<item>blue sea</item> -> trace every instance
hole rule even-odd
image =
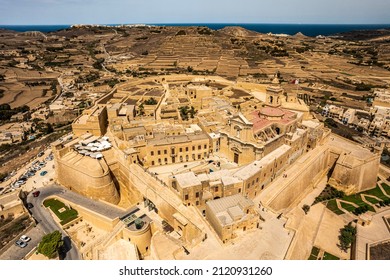
[[[364,30],[383,29],[385,28],[390,29],[390,24],[316,24],[263,24],[265,23],[257,24],[248,24],[238,23],[234,24],[230,23],[229,24],[219,23],[185,23],[176,24],[152,24],[150,25],[163,26],[206,26],[214,30],[218,30],[227,26],[240,26],[246,29],[262,33],[286,34],[293,35],[300,32],[307,36],[313,36],[322,35],[326,36],[338,33],[356,30]],[[0,28],[13,30],[19,32],[32,31],[51,32],[69,28],[71,25],[0,25]],[[121,24],[106,24],[109,26],[115,26]]]

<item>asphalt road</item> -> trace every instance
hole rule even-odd
[[[20,260],[24,258],[32,249],[36,247],[41,240],[44,235],[44,233],[39,224],[38,226],[34,227],[24,234],[31,238],[31,239],[27,244],[26,248],[21,248],[14,244],[6,251],[0,256],[1,261],[2,260]]]
[[[38,197],[35,197],[30,193],[27,198],[27,202],[32,203],[34,206],[30,211],[38,223],[38,224],[45,234],[58,230],[62,233],[65,246],[65,253],[64,260],[79,260],[80,256],[76,247],[66,233],[53,219],[49,212],[42,204],[46,197],[53,195],[59,195],[64,192],[64,189],[60,187],[47,187],[45,188],[41,188],[39,189],[41,193]]]
[[[28,194],[27,201],[35,206],[30,211],[42,229],[46,233],[50,233],[56,230],[60,230],[62,232],[67,250],[65,259],[70,260],[74,260],[81,259],[76,247],[68,236],[54,220],[48,210],[43,205],[43,201],[48,197],[54,195],[61,197],[77,205],[82,206],[111,219],[124,216],[129,212],[105,203],[90,199],[58,185],[54,184],[46,187],[39,188],[40,194],[38,197],[33,197],[32,193]]]

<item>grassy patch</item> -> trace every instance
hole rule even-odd
[[[379,203],[379,200],[378,199],[366,196],[365,199],[370,202],[370,203],[375,204]]]
[[[327,208],[333,212],[338,215],[341,215],[345,213],[338,208],[338,207],[335,199],[331,199],[333,200],[328,201],[326,205]]]
[[[320,249],[314,246],[311,251],[311,255],[318,256],[318,255],[320,251]]]
[[[341,200],[350,202],[354,203],[359,206],[368,206],[368,210],[374,212],[375,212],[374,208],[363,201],[360,195],[361,194],[355,194],[348,196],[344,196]]]
[[[75,209],[71,209],[68,207],[62,202],[58,200],[54,199],[49,199],[44,201],[44,203],[43,203],[45,207],[49,207],[61,221],[62,225],[67,223],[78,217],[78,213]],[[64,207],[65,211],[58,211],[61,209]]]
[[[361,198],[360,194],[353,194],[349,196],[345,196],[340,199],[342,200],[354,203],[358,205],[359,206],[367,205],[366,204]]]
[[[340,260],[340,258],[338,258],[338,257],[331,254],[327,252],[324,252],[323,260]]]
[[[345,194],[345,193],[336,189],[328,184],[327,185],[323,191],[316,197],[314,202],[313,205],[316,203],[323,201],[330,200],[336,198],[340,198],[346,195]]]
[[[382,200],[384,200],[388,199],[388,197],[384,195],[380,188],[379,187],[378,185],[376,188],[363,192],[363,194],[366,194],[374,196]]]
[[[352,205],[347,203],[345,203],[341,201],[340,202],[341,207],[350,212],[351,212],[357,208]]]
[[[382,183],[381,185],[385,192],[389,195],[390,195],[390,185],[389,187],[386,183]]]
[[[318,255],[320,251],[320,249],[314,246],[313,245],[311,252],[310,256],[309,256],[308,260],[317,260]]]

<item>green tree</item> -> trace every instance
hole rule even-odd
[[[54,130],[51,124],[49,123],[47,123],[46,126],[45,132],[46,134],[50,134],[50,133],[54,132]]]
[[[141,105],[140,103],[139,110],[139,115],[141,116],[145,115],[145,112],[143,102]]]
[[[306,215],[309,211],[310,209],[310,206],[306,204],[302,206],[302,208]]]
[[[346,252],[348,248],[350,248],[351,245],[355,238],[356,232],[356,228],[349,223],[348,225],[344,226],[344,228],[340,229],[340,233],[339,237],[340,245],[339,243],[340,248]]]
[[[37,251],[42,254],[51,259],[52,259],[58,256],[58,251],[63,247],[64,243],[62,239],[62,234],[57,230],[53,232],[48,234],[43,237],[41,242],[39,243]]]
[[[157,100],[152,97],[150,98],[144,102],[146,105],[156,105],[158,103]]]
[[[188,121],[188,113],[189,107],[187,106],[183,106],[185,107],[180,107],[179,109],[182,120],[186,121],[187,119]]]
[[[191,108],[189,111],[190,117],[193,118],[194,118],[194,117],[197,112],[197,110],[195,110],[195,109],[192,105]]]

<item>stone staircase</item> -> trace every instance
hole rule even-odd
[[[99,258],[99,250],[101,250],[106,247],[109,243],[125,226],[122,222],[118,222],[116,226],[109,233],[102,236],[97,239],[81,250],[83,255],[88,255],[87,259],[98,260]],[[85,259],[87,258],[82,258]]]

